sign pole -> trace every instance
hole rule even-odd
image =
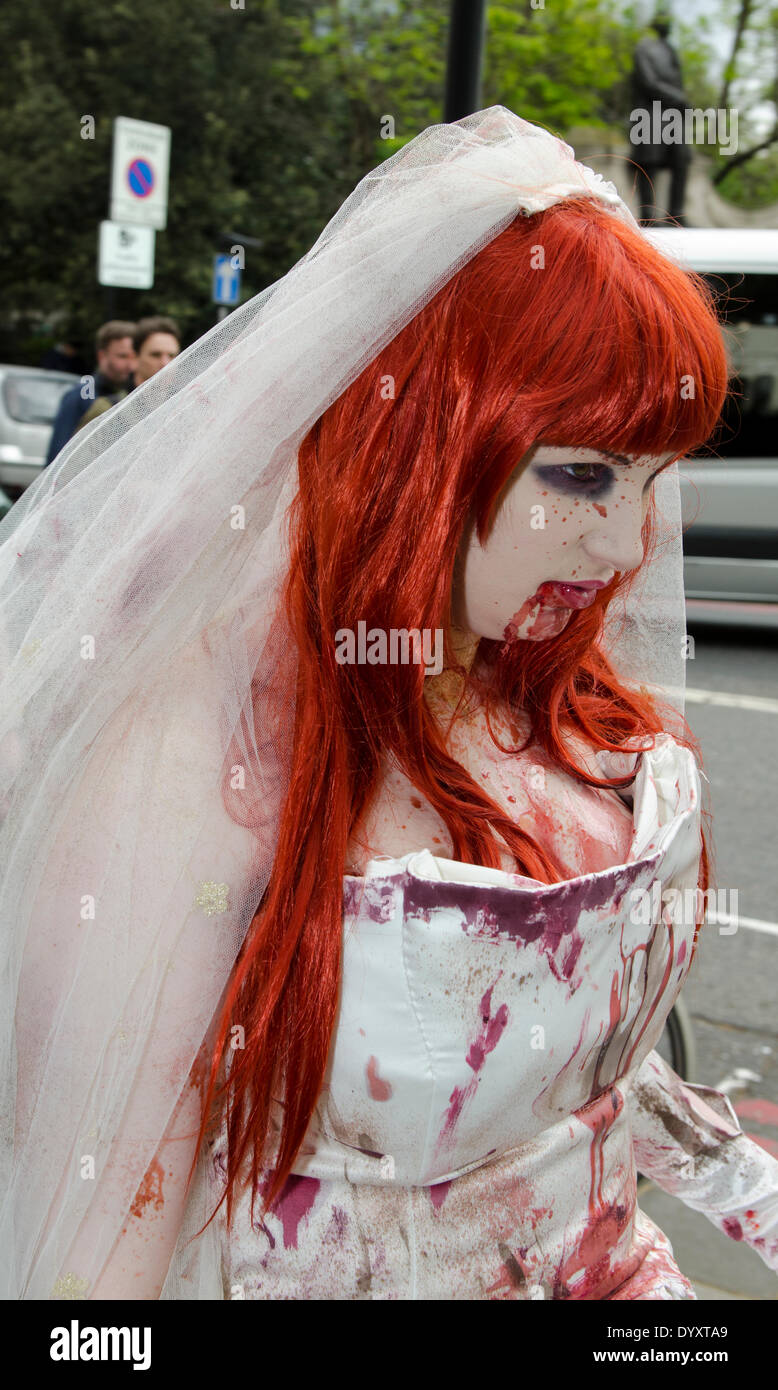
[[[483,54],[485,45],[486,17],[485,0],[451,0],[450,8],[443,122],[451,123],[482,108],[481,85]]]

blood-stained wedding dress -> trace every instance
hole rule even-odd
[[[324,1099],[302,1156],[275,1207],[252,1227],[248,1194],[239,1203],[231,1233],[220,1223],[225,1297],[270,1299],[690,1299],[695,1291],[674,1260],[670,1242],[636,1203],[636,1167],[736,1239],[746,1241],[778,1270],[778,1199],[775,1161],[744,1134],[726,1096],[705,1086],[685,1084],[654,1049],[690,966],[695,926],[700,832],[700,782],[693,755],[664,734],[651,752],[598,756],[602,776],[621,776],[632,763],[636,780],[618,797],[551,774],[538,790],[539,752],[495,758],[490,770],[518,807],[542,805],[550,844],[564,842],[598,866],[588,873],[584,862],[564,882],[543,886],[511,873],[455,863],[424,850],[397,860],[378,858],[344,882],[344,955],[342,997]],[[224,1178],[225,1133],[211,1152],[211,1188],[217,1201]]]
[[[289,564],[285,518],[296,493],[298,453],[314,424],[449,281],[507,227],[568,199],[594,199],[614,220],[638,229],[614,187],[575,161],[570,147],[499,106],[450,125],[431,127],[365,177],[298,264],[67,445],[0,524],[0,922],[2,926],[0,1291],[8,1299],[91,1299],[137,1214],[171,1208],[159,1149],[202,1056],[257,911],[270,887],[289,781],[300,670],[293,640],[277,615]],[[595,775],[627,778],[620,790],[591,788],[553,765],[540,748],[489,757],[490,796],[566,867],[559,883],[465,862],[429,835],[401,854],[375,853],[342,877],[342,957],[337,1011],[320,1099],[283,1190],[264,1212],[239,1195],[228,1227],[221,1198],[229,1169],[227,1123],[203,1145],[155,1296],[174,1299],[693,1298],[666,1239],[636,1206],[636,1167],[778,1268],[778,1163],[743,1134],[725,1096],[678,1079],[654,1050],[692,960],[701,841],[699,769],[669,727],[637,751],[591,753]],[[620,677],[683,714],[684,615],[679,486],[674,465],[654,483],[661,541],[635,583],[609,605],[602,646]],[[453,756],[465,764],[476,743],[464,722],[451,735]],[[126,1289],[146,1287],[142,1256]]]

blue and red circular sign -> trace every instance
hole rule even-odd
[[[126,179],[130,192],[137,198],[147,198],[152,192],[155,185],[155,175],[153,167],[146,158],[134,158],[127,167]]]

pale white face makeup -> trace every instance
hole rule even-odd
[[[595,591],[568,587],[610,582],[616,572],[635,570],[643,560],[642,528],[647,512],[653,476],[675,455],[622,457],[582,447],[542,446],[530,450],[523,472],[518,469],[504,491],[487,542],[481,547],[472,524],[462,542],[457,566],[452,603],[453,625],[478,637],[509,641],[521,639],[538,640],[558,635],[568,623],[574,612],[592,601]]]

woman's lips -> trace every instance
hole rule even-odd
[[[579,584],[549,581],[542,584],[532,596],[527,599],[505,628],[503,635],[504,651],[516,640],[544,640],[559,635],[570,620],[571,611],[589,606],[593,602],[597,592],[609,581],[590,581]]]
[[[584,584],[576,584],[561,582],[545,582],[539,587],[534,596],[543,606],[555,608],[581,609],[592,604],[599,589],[604,586],[603,582],[597,581]]]

